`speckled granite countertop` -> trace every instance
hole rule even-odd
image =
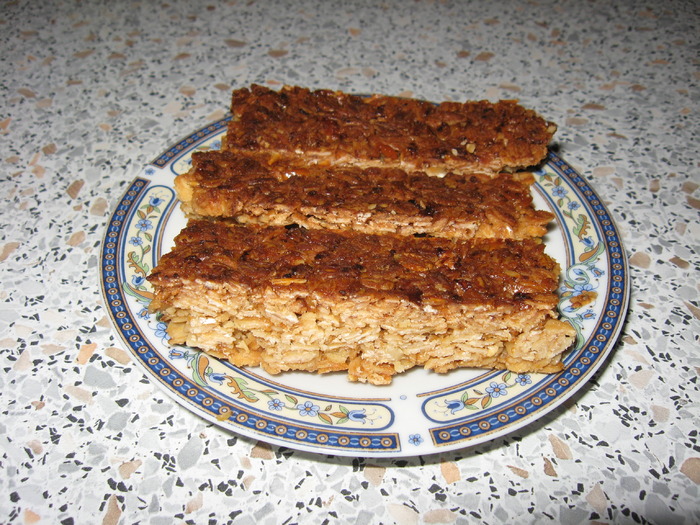
[[[700,309],[700,183],[698,122],[700,13],[696,2],[671,0],[647,5],[629,1],[438,2],[238,1],[201,3],[172,0],[163,2],[89,1],[4,2],[0,14],[0,119],[2,202],[0,209],[0,523],[403,523],[696,523],[700,520],[699,359]],[[632,291],[626,323],[611,357],[580,394],[532,425],[483,445],[430,456],[402,459],[362,459],[297,452],[226,432],[177,405],[146,377],[110,324],[98,281],[100,248],[109,216],[135,173],[174,141],[224,114],[231,90],[256,82],[273,87],[289,84],[447,100],[516,98],[559,124],[557,150],[602,195],[621,232],[629,257]]]

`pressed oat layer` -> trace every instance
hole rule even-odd
[[[556,129],[555,125],[513,101],[444,102],[435,104],[421,100],[379,95],[365,97],[327,90],[314,90],[287,86],[278,91],[254,85],[233,92],[231,108],[232,118],[228,126],[224,147],[236,151],[265,151],[287,156],[301,156],[307,162],[352,164],[364,167],[389,166],[441,175],[448,171],[499,173],[504,170],[511,171],[539,164],[547,156],[547,147]]]
[[[267,155],[236,154],[230,152],[210,151],[193,153],[192,170],[176,178],[175,187],[187,217],[207,217],[231,219],[244,224],[288,225],[293,223],[311,228],[350,229],[371,233],[423,234],[464,239],[493,237],[519,239],[542,236],[553,217],[550,212],[534,210],[530,188],[534,180],[531,173],[503,174],[497,176],[448,174],[443,178],[431,177],[422,172],[406,172],[397,168],[361,168],[354,166],[337,166],[327,167],[273,158]]]
[[[574,339],[572,326],[555,318],[558,265],[545,254],[541,242],[491,239],[457,242],[450,239],[278,227],[242,226],[219,221],[193,220],[177,237],[175,249],[165,255],[149,278],[156,294],[150,308],[161,313],[173,343],[191,345],[240,366],[261,366],[272,375],[287,370],[326,372],[347,370],[349,380],[381,384],[390,384],[392,376],[418,365],[441,373],[457,367],[506,368],[518,372],[554,372],[561,369],[561,355]]]

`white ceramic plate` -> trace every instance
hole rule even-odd
[[[622,326],[629,294],[627,261],[617,229],[603,203],[589,184],[564,161],[551,153],[542,169],[537,171],[533,195],[539,208],[552,210],[557,220],[546,240],[547,252],[562,266],[559,310],[577,330],[578,342],[565,358],[565,370],[556,374],[515,374],[510,372],[463,369],[440,375],[417,368],[395,377],[391,386],[374,386],[347,382],[345,373],[322,375],[293,372],[271,377],[259,369],[240,369],[187,347],[168,345],[164,324],[147,311],[151,290],[145,278],[185,223],[173,187],[174,176],[189,169],[192,151],[218,148],[228,121],[227,117],[198,130],[171,147],[143,170],[130,184],[109,221],[102,249],[101,281],[108,310],[118,333],[148,375],[181,405],[222,428],[277,445],[326,454],[373,457],[394,457],[424,455],[480,444],[520,428],[550,412],[584,386],[610,353]]]

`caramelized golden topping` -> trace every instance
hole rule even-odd
[[[266,155],[234,154],[230,152],[209,151],[194,153],[192,170],[176,179],[176,188],[189,216],[231,218],[243,223],[282,224],[296,223],[306,227],[347,228],[373,233],[388,232],[464,238],[481,237],[523,238],[542,236],[553,216],[549,212],[533,210],[530,189],[534,179],[530,173],[504,174],[494,177],[483,175],[464,176],[450,173],[443,178],[431,177],[422,172],[406,172],[397,168],[361,168],[354,166],[325,167],[273,159]]]
[[[284,87],[279,92],[254,84],[250,89],[234,90],[231,107],[233,118],[228,127],[226,147],[233,150],[258,151],[274,151],[289,156],[300,155],[311,161],[326,163],[344,162],[365,166],[389,165],[429,171],[464,170],[493,173],[536,165],[547,155],[547,147],[557,127],[514,101],[445,102],[436,104],[420,100],[378,95],[363,97],[330,90],[311,90],[298,87]]]
[[[457,243],[447,239],[392,235],[375,235],[327,230],[309,230],[298,227],[247,227],[217,221],[191,220],[188,226],[177,236],[175,249],[164,256],[149,278],[156,288],[188,281],[201,281],[216,284],[237,283],[253,289],[280,288],[297,290],[302,294],[319,294],[333,300],[366,295],[398,298],[425,305],[439,306],[448,303],[491,305],[509,305],[516,308],[526,308],[535,303],[552,307],[556,304],[557,265],[544,251],[543,243],[533,240],[519,241],[492,239]]]

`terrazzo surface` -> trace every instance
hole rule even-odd
[[[659,523],[690,524],[700,522],[699,359],[700,309],[700,164],[698,129],[700,7],[695,1],[637,2],[625,1],[385,2],[190,2],[171,0],[161,3],[114,1],[2,2],[0,9],[0,200],[0,523],[238,523],[242,524],[345,523]],[[559,124],[554,148],[599,191],[619,227],[629,258],[632,292],[626,322],[612,356],[586,387],[557,410],[522,429],[477,447],[416,458],[366,459],[306,453],[269,445],[225,431],[179,406],[146,376],[110,324],[98,280],[100,248],[109,216],[137,171],[175,140],[224,115],[231,90],[254,82],[276,88],[283,84],[414,96],[434,101],[515,98]]]

